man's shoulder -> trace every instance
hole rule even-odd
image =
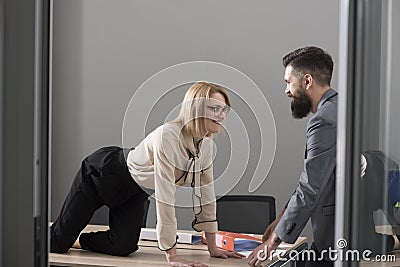
[[[332,124],[336,126],[337,118],[337,101],[334,99],[326,101],[312,116],[310,119],[308,124],[309,126],[316,123],[321,123],[325,121],[326,122]]]

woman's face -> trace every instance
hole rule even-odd
[[[219,93],[214,93],[210,95],[210,97],[207,102],[206,113],[206,120],[205,124],[206,128],[207,131],[213,133],[219,133],[221,126],[222,123],[225,119],[230,109],[230,107],[226,105],[225,99],[223,95]]]

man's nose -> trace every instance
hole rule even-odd
[[[285,92],[286,95],[291,96],[291,93],[288,87],[286,87],[284,92]]]

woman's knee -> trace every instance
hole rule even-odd
[[[137,240],[135,240],[134,236],[126,235],[123,236],[110,233],[109,237],[111,242],[110,242],[112,247],[113,255],[120,256],[127,256],[132,253],[138,250]]]
[[[122,244],[113,244],[112,253],[112,255],[119,256],[127,256],[133,253],[137,250],[138,250],[138,246],[135,244],[124,244],[120,243]]]
[[[80,244],[83,249],[90,250],[115,256],[127,256],[132,253],[139,249],[134,239],[123,237],[118,238],[109,233],[111,231],[104,231],[106,232],[86,233],[82,233],[79,239]]]
[[[61,244],[61,245],[54,239],[56,238],[51,238],[50,243],[50,252],[53,253],[67,253],[70,248],[71,247],[65,244]]]

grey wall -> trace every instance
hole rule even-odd
[[[400,111],[399,98],[400,100],[400,75],[399,77],[400,69],[400,50],[398,49],[400,46],[400,1],[392,1],[393,5],[392,16],[392,52],[391,63],[392,68],[390,77],[391,83],[390,91],[389,116],[388,120],[390,124],[389,129],[389,141],[388,139],[389,154],[400,164],[400,123],[398,122]]]
[[[249,76],[261,89],[269,103],[276,123],[277,141],[275,158],[267,178],[255,194],[276,196],[278,212],[282,209],[296,186],[303,162],[306,120],[291,119],[289,99],[284,95],[283,68],[281,64],[282,56],[293,49],[307,45],[318,45],[330,52],[336,63],[338,51],[338,1],[318,0],[235,1],[182,1],[72,0],[68,1],[54,0],[53,106],[52,193],[51,201],[52,219],[57,215],[81,160],[96,148],[107,145],[121,145],[122,123],[125,110],[136,89],[152,75],[165,68],[179,63],[198,60],[219,62],[232,66]],[[231,194],[248,194],[249,179],[244,177],[233,190]],[[179,229],[190,228],[191,216],[186,216],[186,211],[178,211]],[[106,209],[98,211],[92,223],[107,223]],[[246,107],[238,101],[237,112],[246,118]],[[249,119],[248,129],[257,128],[257,122]],[[336,89],[337,73],[335,67],[332,87]],[[246,172],[250,174],[256,165],[251,161]],[[138,124],[138,131],[143,131],[143,126]],[[154,218],[150,216],[149,223],[154,223]],[[220,171],[217,163],[216,172]],[[174,99],[178,103],[182,99]]]
[[[398,48],[400,45],[400,1],[388,1],[386,2],[382,2],[382,43],[381,78],[380,91],[379,130],[379,149],[388,153],[396,162],[400,163],[400,142],[399,138],[400,134],[400,125],[397,121],[400,113],[400,106],[397,101],[400,99],[400,87],[399,89],[400,77],[398,74],[400,71],[400,52]]]

